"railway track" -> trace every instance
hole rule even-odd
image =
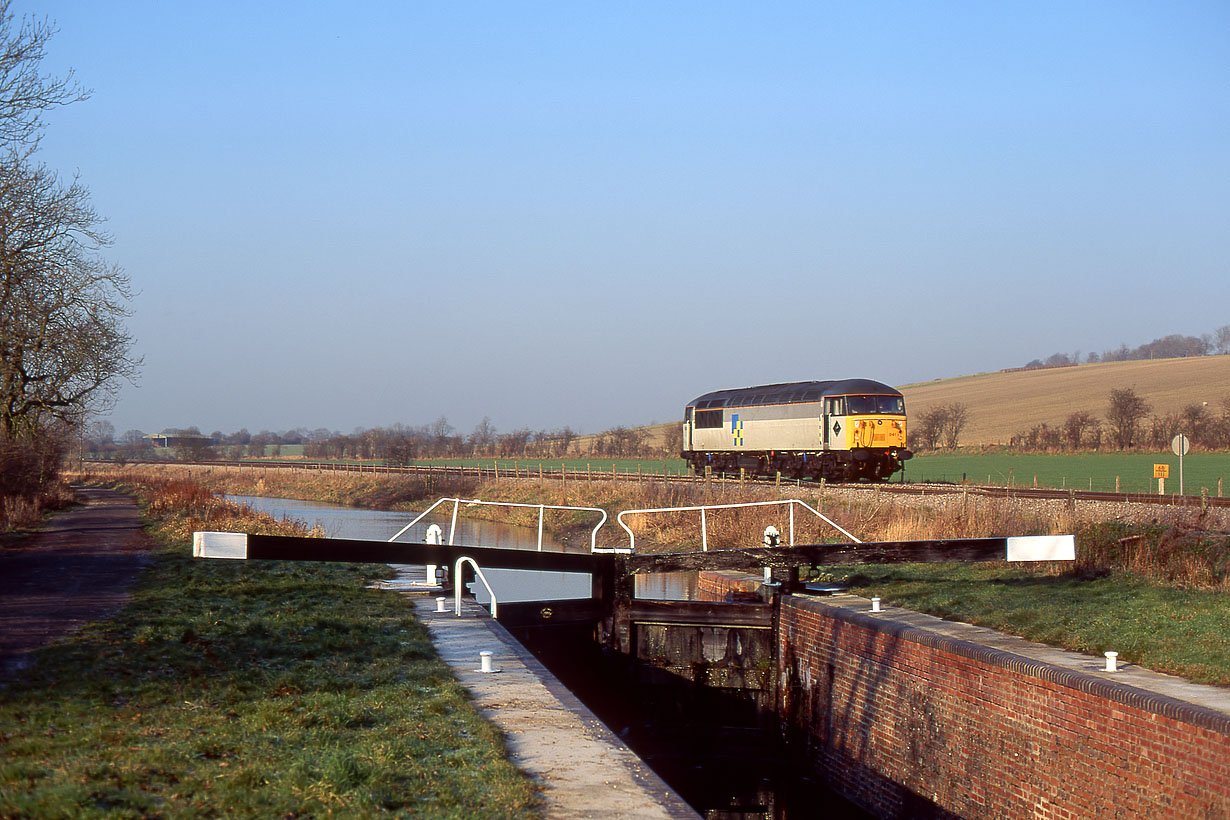
[[[712,481],[727,484],[745,484],[756,485],[789,484],[798,480],[714,475],[710,478],[684,474],[582,470],[570,470],[564,467],[548,468],[541,466],[490,467],[441,465],[384,465],[297,461],[247,461],[219,460],[203,462],[149,460],[125,462],[129,464],[170,465],[207,468],[228,467],[241,469],[294,470],[329,472],[473,477],[486,480],[505,478],[588,481],[601,480],[688,482]],[[1009,487],[973,484],[886,483],[826,484],[834,488],[917,495],[958,494],[974,494],[989,497],[1042,500],[1057,500],[1205,507],[1230,507],[1230,498],[1204,495],[1165,495],[1024,487]],[[88,460],[84,463],[109,464],[113,462]],[[806,486],[817,487],[817,482],[807,481]]]

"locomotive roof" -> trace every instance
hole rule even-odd
[[[843,380],[793,382],[714,391],[700,396],[687,405],[699,407],[703,401],[709,407],[724,407],[731,399],[752,396],[759,397],[757,403],[780,404],[815,401],[826,396],[855,395],[902,395],[897,389],[879,382],[867,379],[847,379]]]

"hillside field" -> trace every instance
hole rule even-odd
[[[1104,420],[1111,390],[1130,387],[1152,405],[1152,415],[1178,413],[1187,405],[1207,402],[1213,415],[1222,412],[1222,401],[1230,396],[1230,355],[1189,358],[1101,363],[1059,368],[989,373],[904,386],[899,388],[905,396],[908,416],[915,421],[931,408],[960,402],[968,406],[971,416],[960,438],[961,447],[1007,444],[1014,434],[1025,432],[1038,423],[1059,427],[1071,413],[1084,410]]]

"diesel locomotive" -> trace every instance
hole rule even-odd
[[[749,474],[825,479],[831,481],[885,481],[913,455],[906,447],[906,419],[904,399],[900,391],[882,383],[866,379],[797,382],[715,391],[699,396],[685,407],[681,455],[698,475],[710,467],[714,473],[737,472],[742,468]]]

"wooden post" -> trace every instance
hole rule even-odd
[[[1115,480],[1115,492],[1118,493],[1120,492],[1120,476],[1116,475]]]

